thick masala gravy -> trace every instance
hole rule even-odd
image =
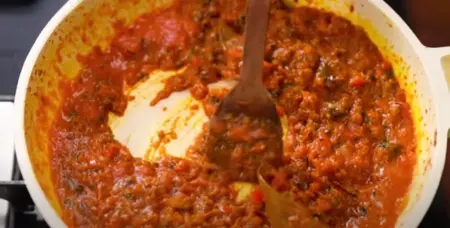
[[[247,200],[236,202],[237,193],[226,174],[209,165],[202,145],[206,132],[202,133],[183,159],[162,155],[160,160],[152,162],[134,158],[126,147],[116,141],[108,123],[108,113],[123,114],[130,98],[126,94],[127,89],[146,77],[155,70],[186,70],[166,80],[165,86],[148,105],[154,105],[174,92],[189,90],[194,98],[202,102],[205,113],[211,115],[226,92],[210,91],[206,85],[222,80],[238,79],[242,60],[243,28],[245,21],[245,0],[177,0],[169,7],[144,14],[129,26],[117,25],[115,35],[107,51],[96,47],[87,55],[79,58],[84,67],[78,77],[61,85],[64,96],[60,114],[53,123],[51,135],[51,158],[57,194],[64,209],[63,220],[72,227],[271,227],[265,213],[265,204],[261,191],[256,187]],[[264,84],[276,104],[280,115],[287,123],[287,132],[285,136],[283,165],[266,178],[277,191],[290,192],[295,200],[308,206],[315,218],[333,227],[394,227],[398,217],[405,205],[405,197],[411,182],[416,158],[416,141],[410,108],[395,76],[390,62],[384,58],[362,29],[335,14],[305,7],[290,9],[279,0],[272,0],[264,66]],[[253,132],[237,128],[225,128],[238,139],[248,138]]]

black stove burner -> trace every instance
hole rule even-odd
[[[15,157],[14,161],[13,176],[13,180],[5,182],[0,182],[0,193],[4,188],[8,194],[4,194],[10,203],[10,208],[9,206],[5,227],[6,228],[35,227],[36,228],[49,228],[49,227],[40,214],[37,209],[29,194],[23,181],[23,179],[19,169],[18,164]],[[4,195],[0,195],[1,199]]]

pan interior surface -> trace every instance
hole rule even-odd
[[[40,186],[51,205],[60,216],[62,212],[62,206],[59,201],[51,173],[50,142],[49,133],[53,122],[59,111],[62,95],[59,89],[62,80],[75,78],[82,69],[78,56],[90,53],[96,45],[106,50],[114,34],[114,29],[119,20],[128,25],[141,15],[158,8],[170,5],[171,1],[153,1],[137,0],[131,1],[109,0],[99,0],[97,1],[83,1],[55,29],[41,51],[33,69],[28,85],[25,104],[24,128],[30,162]],[[373,1],[334,1],[299,1],[300,5],[305,4],[317,8],[331,11],[350,20],[353,24],[362,26],[372,40],[393,64],[398,81],[407,93],[407,99],[412,108],[417,140],[417,162],[414,173],[414,178],[409,191],[408,202],[397,224],[399,226],[407,223],[409,213],[420,199],[424,185],[428,179],[427,175],[436,145],[436,112],[427,78],[417,53],[415,38],[405,36],[399,27],[399,22],[386,16]],[[176,93],[154,107],[149,106],[149,102],[163,86],[163,80],[177,72],[156,71],[146,81],[137,84],[127,92],[135,99],[129,103],[124,116],[109,115],[109,124],[117,140],[128,147],[134,156],[148,160],[157,159],[161,150],[177,157],[184,157],[183,153],[202,130],[202,126],[208,120],[201,109],[187,108],[201,105],[191,97],[188,91]],[[159,139],[158,134],[162,131],[176,131],[178,136],[164,144],[156,143]],[[235,82],[222,82],[210,86],[216,88],[231,88]]]

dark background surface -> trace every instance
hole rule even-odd
[[[32,45],[42,29],[52,16],[67,0],[0,0],[0,95],[13,95],[23,62]],[[406,21],[425,45],[430,46],[450,46],[450,0],[386,0]],[[420,227],[450,227],[450,217],[448,211],[450,211],[450,205],[448,202],[450,190],[447,179],[450,179],[450,162],[448,158],[447,163],[441,183],[440,187],[432,204]]]
[[[37,37],[42,29],[53,15],[67,0],[0,0],[0,94],[14,94],[17,82],[23,62]]]

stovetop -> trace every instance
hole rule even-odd
[[[0,0],[0,119],[6,119],[8,114],[12,114],[12,103],[1,103],[1,101],[12,101],[16,85],[23,62],[27,54],[39,33],[51,17],[67,0]],[[4,227],[8,228],[35,227],[48,227],[35,207],[27,191],[25,186],[14,156],[12,141],[11,129],[13,129],[12,123],[0,123],[0,169],[0,198],[8,198],[10,202],[10,207],[5,200],[0,200],[0,228]],[[450,227],[450,219],[445,211],[446,206],[445,195],[441,186],[431,206],[420,227],[432,227],[438,225],[441,227]],[[405,12],[403,1],[399,0],[387,0],[398,13],[403,16]]]
[[[52,16],[67,0],[0,0],[0,120],[11,119],[12,110],[13,106],[12,103],[1,103],[7,101],[12,102],[18,79],[22,65],[32,45],[42,29]],[[0,198],[8,198],[11,203],[9,205],[5,200],[0,200],[0,228],[15,228],[30,227],[43,228],[48,226],[37,211],[27,191],[18,167],[14,157],[14,152],[12,136],[13,123],[6,121],[0,121]]]

